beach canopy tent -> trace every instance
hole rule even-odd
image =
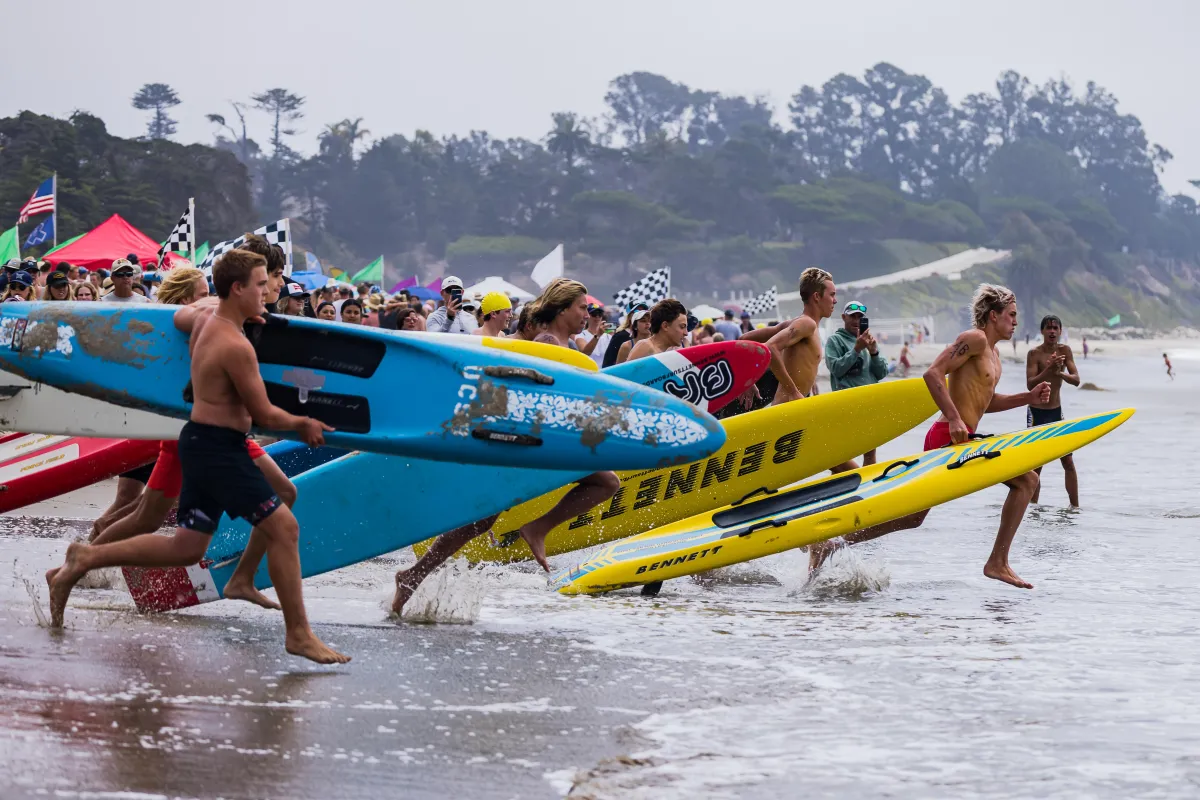
[[[416,275],[397,283],[391,288],[390,293],[394,294],[403,289],[407,289],[411,287],[418,286],[419,281]]]
[[[493,292],[499,292],[522,301],[532,300],[534,295],[507,281],[497,276],[490,276],[475,284],[464,289],[464,296],[471,297],[477,294],[484,295]]]
[[[689,310],[694,316],[701,320],[708,319],[715,321],[723,318],[724,311],[707,304],[700,304]]]
[[[327,276],[318,271],[295,271],[289,276],[289,280],[293,282],[298,283],[307,290],[312,291],[325,287],[330,280]]]
[[[440,294],[428,288],[418,286],[407,289],[408,293],[411,297],[415,297],[423,301],[432,300],[436,300],[440,298]]]
[[[160,245],[135,228],[115,213],[111,218],[70,244],[54,252],[53,262],[64,261],[90,270],[111,269],[113,261],[134,252],[138,257],[144,270],[157,260]]]

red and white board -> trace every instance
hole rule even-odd
[[[764,344],[741,340],[698,345],[649,356],[634,363],[644,370],[646,361],[656,360],[663,368],[662,377],[648,380],[638,377],[637,382],[653,388],[658,388],[692,403],[712,414],[732,402],[752,386],[765,373],[770,363],[770,351]],[[617,375],[624,365],[617,365],[604,370],[606,374]]]
[[[0,513],[55,497],[152,462],[157,456],[159,445],[157,441],[141,440],[99,439],[37,434],[16,434],[0,438]]]

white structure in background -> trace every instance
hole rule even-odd
[[[723,318],[724,310],[707,304],[699,304],[689,310],[694,316],[701,320],[708,319],[715,321]]]
[[[926,264],[876,277],[848,282],[837,282],[838,289],[862,289],[922,279],[935,276],[942,276],[952,280],[961,279],[961,273],[972,266],[993,263],[1009,256],[1011,251],[976,248]]]
[[[485,295],[491,292],[500,292],[523,302],[533,299],[534,295],[509,282],[498,276],[489,276],[474,285],[464,288],[464,296],[471,297],[477,295]]]
[[[551,281],[564,276],[564,251],[561,243],[536,264],[531,273],[531,278],[539,287],[544,289]]]

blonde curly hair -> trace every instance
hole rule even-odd
[[[196,278],[205,278],[202,270],[192,267],[177,267],[167,272],[157,292],[156,299],[159,303],[177,305],[189,304],[194,298]]]
[[[972,299],[971,310],[974,327],[980,330],[986,326],[991,312],[1002,313],[1011,304],[1017,302],[1014,293],[1006,287],[984,283],[979,285]]]

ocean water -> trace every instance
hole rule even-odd
[[[691,580],[670,581],[656,599],[630,592],[568,599],[545,591],[545,579],[527,566],[455,568],[430,580],[398,624],[386,614],[391,573],[412,557],[403,552],[305,583],[318,633],[356,657],[346,668],[315,668],[283,654],[278,615],[230,602],[155,618],[137,616],[120,588],[80,590],[61,634],[41,628],[35,602],[46,605],[40,571],[58,561],[76,521],[0,518],[0,796],[113,797],[535,797],[640,798],[747,797],[1195,797],[1200,789],[1200,693],[1196,681],[1200,562],[1200,469],[1192,450],[1200,441],[1200,353],[1173,353],[1179,379],[1167,380],[1159,357],[1107,359],[1103,353],[1079,364],[1085,379],[1109,391],[1063,391],[1068,417],[1130,405],[1140,410],[1128,424],[1077,454],[1083,509],[1068,512],[1059,465],[1046,467],[1041,505],[1031,509],[1013,547],[1012,564],[1036,589],[1021,591],[982,577],[1006,490],[993,488],[934,510],[921,530],[899,533],[840,554],[812,581],[804,552],[790,552]],[[883,459],[920,450],[922,429],[880,449]],[[997,432],[1024,426],[1023,411],[989,416],[983,430]],[[1020,391],[1024,366],[1006,361],[1001,391]]]

